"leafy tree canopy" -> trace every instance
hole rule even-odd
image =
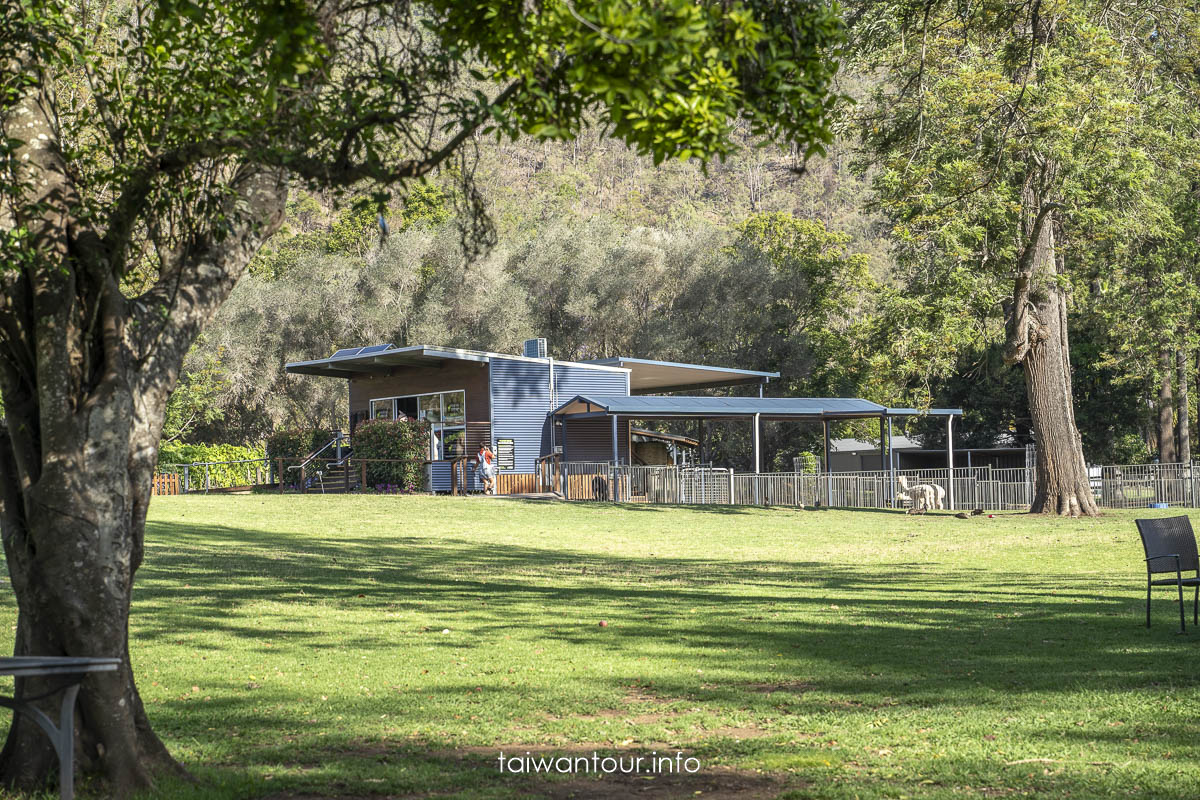
[[[842,31],[835,8],[824,2],[567,0],[420,2],[360,0],[175,0],[96,3],[61,0],[0,0],[0,390],[7,420],[0,428],[0,523],[12,586],[22,609],[15,652],[121,656],[118,672],[90,679],[80,723],[89,768],[106,773],[108,796],[126,796],[151,783],[154,771],[179,769],[151,729],[133,681],[127,634],[132,578],[140,564],[152,473],[170,395],[190,347],[284,217],[290,187],[368,192],[377,211],[390,191],[453,163],[464,221],[482,221],[469,153],[484,136],[562,138],[578,135],[586,119],[653,160],[721,158],[732,150],[735,121],[810,153],[829,140],[826,110]],[[54,751],[32,724],[15,724],[0,758],[0,782],[35,787],[50,771]],[[464,240],[486,242],[490,229],[477,225]],[[29,696],[46,690],[33,679]]]

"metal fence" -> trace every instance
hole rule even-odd
[[[686,467],[617,465],[607,462],[539,461],[537,474],[531,477],[531,490],[553,492],[569,500],[645,503],[786,506],[821,506],[859,508],[909,508],[905,485],[927,484],[935,487],[945,509],[1028,510],[1033,498],[1036,472],[1033,467],[998,469],[987,467],[908,470],[888,471],[828,473],[787,472],[767,473],[740,473],[708,465]],[[1089,468],[1090,485],[1097,503],[1101,508],[1200,507],[1200,462],[1192,463],[1093,466]],[[159,465],[159,473],[177,474],[180,493],[249,489],[279,480],[265,460]],[[354,465],[345,465],[344,472],[362,472],[362,459],[353,459]],[[358,483],[339,473],[331,485]]]
[[[834,473],[739,473],[716,467],[632,466],[598,462],[559,462],[543,478],[545,491],[554,491],[569,500],[605,500],[657,504],[717,504],[779,506],[822,506],[860,508],[908,508],[912,504],[905,487],[920,484],[933,485],[941,508],[959,510],[1028,510],[1034,496],[1035,472],[1033,467],[1000,469],[989,467],[907,470]],[[1200,501],[1200,463],[1102,466],[1089,468],[1091,488],[1100,508],[1144,508],[1157,504],[1195,508]]]
[[[1091,484],[1100,505],[1106,508],[1144,508],[1153,504],[1165,504],[1181,507],[1196,507],[1200,499],[1200,464],[1167,464],[1123,465],[1095,467],[1090,470]]]
[[[207,492],[217,490],[247,489],[272,483],[271,468],[266,458],[215,462],[193,462],[185,464],[159,464],[156,473],[160,475],[178,475],[180,493]]]

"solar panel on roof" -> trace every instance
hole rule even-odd
[[[367,355],[385,351],[391,348],[392,344],[381,344],[377,345],[371,346],[361,348],[359,355]]]
[[[337,350],[330,358],[338,358],[347,357],[359,354],[364,348],[360,347],[358,348],[346,348]]]

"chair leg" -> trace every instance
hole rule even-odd
[[[1200,626],[1200,583],[1195,588],[1193,618],[1193,622],[1194,626]]]
[[[1151,585],[1148,580],[1147,588],[1146,611],[1146,627],[1151,628],[1150,606],[1151,602]]]
[[[1179,603],[1181,627],[1179,633],[1185,633],[1185,619],[1182,590],[1182,583],[1177,581],[1177,586],[1179,597]]]

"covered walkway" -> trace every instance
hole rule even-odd
[[[858,398],[774,398],[752,397],[704,397],[649,395],[588,395],[575,395],[552,412],[556,419],[567,421],[600,420],[607,418],[611,426],[611,461],[620,463],[620,439],[621,421],[690,419],[705,420],[744,419],[752,424],[754,473],[762,473],[762,422],[767,421],[800,421],[821,422],[824,434],[824,472],[830,472],[829,458],[831,450],[830,422],[878,418],[884,458],[894,483],[896,464],[890,448],[893,419],[898,417],[929,416],[945,417],[947,422],[947,459],[949,467],[953,471],[953,419],[962,415],[962,410],[950,408],[936,409],[893,408]],[[569,427],[563,426],[564,447],[570,438]],[[949,501],[954,501],[952,485]]]

